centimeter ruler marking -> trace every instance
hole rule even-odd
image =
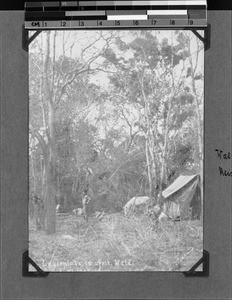
[[[77,1],[25,2],[25,29],[33,29],[37,27],[46,29],[53,28],[81,28],[110,27],[186,27],[207,27],[206,0],[159,0],[157,1]]]
[[[42,29],[65,28],[69,29],[74,28],[80,29],[81,28],[94,28],[99,27],[97,28],[114,27],[152,27],[150,28],[158,27],[198,27],[205,27],[206,23],[205,19],[187,20],[189,19],[152,19],[148,20],[118,20],[114,21],[102,20],[77,20],[69,21],[65,20],[57,21],[25,21],[25,29],[33,29],[38,28]]]

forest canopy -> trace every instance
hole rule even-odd
[[[30,44],[29,67],[29,107],[30,111],[29,132],[30,193],[44,199],[48,233],[55,232],[55,205],[61,202],[67,211],[81,202],[83,193],[88,192],[93,200],[93,210],[102,210],[108,212],[120,211],[125,203],[132,197],[148,195],[158,201],[158,194],[181,174],[203,174],[203,107],[204,83],[203,57],[204,51],[202,42],[190,31],[154,31],[150,30],[104,31],[92,31],[44,31]]]

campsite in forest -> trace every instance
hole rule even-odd
[[[28,223],[29,255],[42,270],[54,272],[71,271],[188,271],[203,255],[203,175],[204,77],[204,44],[189,30],[92,30],[42,31],[31,44],[29,51],[29,180]]]

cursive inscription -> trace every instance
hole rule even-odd
[[[231,153],[229,152],[224,152],[223,150],[219,149],[215,149],[215,150],[217,153],[217,155],[219,159],[230,160],[231,158]]]
[[[215,149],[216,153],[217,153],[217,157],[218,159],[227,161],[231,159],[231,152],[226,152],[220,149]],[[229,169],[224,169],[223,167],[219,166],[218,168],[220,176],[231,177],[232,177],[232,171]]]
[[[232,171],[223,169],[223,168],[219,166],[219,171],[221,176],[231,176],[232,178]]]

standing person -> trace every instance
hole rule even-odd
[[[90,197],[86,194],[85,194],[82,200],[83,212],[84,219],[88,222],[89,208],[89,204],[91,200]]]

